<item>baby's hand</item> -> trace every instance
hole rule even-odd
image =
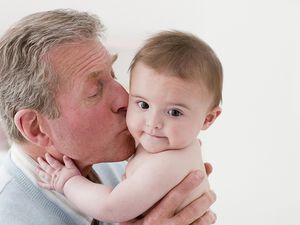
[[[39,165],[36,169],[36,171],[41,181],[38,181],[38,184],[42,187],[50,190],[54,190],[63,193],[64,186],[67,181],[72,177],[79,175],[81,175],[80,172],[71,159],[66,156],[63,156],[64,165],[50,155],[50,154],[46,153],[45,156],[46,161],[38,156],[37,162],[38,160]]]

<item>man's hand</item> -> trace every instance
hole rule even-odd
[[[208,176],[212,173],[213,169],[212,165],[209,163],[204,163],[205,168],[207,176]]]
[[[180,206],[193,189],[197,187],[203,180],[204,176],[200,171],[193,171],[179,184],[175,187],[153,208],[142,218],[133,220],[122,224],[123,225],[191,225],[210,225],[216,222],[216,216],[213,212],[209,210],[210,206],[215,202],[216,198],[215,194],[211,191],[207,192],[184,208],[180,211],[176,213],[176,209]],[[212,166],[209,164],[205,164],[207,174],[210,174],[212,171]]]

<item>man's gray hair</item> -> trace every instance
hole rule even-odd
[[[87,13],[68,9],[60,9],[49,11],[35,13],[25,17],[7,31],[0,39],[0,113],[4,126],[7,131],[9,137],[14,141],[23,142],[25,139],[14,124],[14,116],[19,110],[29,108],[35,110],[51,119],[59,117],[59,109],[55,101],[55,96],[58,86],[58,78],[51,68],[47,55],[50,49],[61,44],[93,39],[98,39],[101,35],[104,29],[98,17]]]

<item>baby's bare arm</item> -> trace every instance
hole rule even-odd
[[[167,151],[162,153],[156,154],[149,158],[140,166],[128,177],[113,189],[99,184],[95,184],[89,181],[85,178],[77,175],[71,176],[65,176],[69,178],[59,182],[51,182],[54,183],[64,183],[62,189],[67,197],[82,211],[89,215],[102,221],[113,222],[122,222],[130,220],[140,215],[150,208],[162,198],[188,174],[191,170],[189,166],[189,158],[183,160],[183,155],[174,153],[174,151]],[[71,159],[65,158],[65,164],[73,169]],[[67,168],[64,167],[58,171],[65,171]],[[51,158],[50,163],[54,164]]]
[[[38,158],[39,167],[37,169],[37,173],[41,179],[38,183],[41,187],[57,191],[64,194],[67,198],[77,206],[82,212],[95,218],[98,216],[102,216],[98,219],[102,220],[105,218],[99,212],[105,203],[105,201],[108,197],[112,190],[113,189],[100,184],[96,184],[81,176],[80,172],[76,166],[71,159],[66,156],[63,157],[64,165],[50,155],[46,153],[45,160],[41,158]]]
[[[148,158],[146,162],[135,171],[136,172],[120,183],[113,189],[100,184],[96,184],[81,176],[79,171],[76,167],[72,160],[65,156],[63,157],[64,165],[47,153],[44,160],[40,158],[38,160],[40,166],[38,173],[41,179],[40,186],[61,192],[82,211],[87,214],[102,221],[111,222],[122,222],[130,220],[138,216],[143,213],[158,201],[172,188],[183,179],[184,174],[179,167],[172,169],[174,160],[170,161],[169,154],[165,153],[150,159]],[[180,171],[183,175],[178,175]]]
[[[207,192],[187,206],[180,211],[176,212],[178,208],[192,191],[200,185],[204,178],[204,174],[199,171],[194,171],[189,174],[185,179],[168,193],[158,204],[145,214],[143,218],[135,219],[125,223],[122,223],[122,225],[156,225],[158,224],[163,225],[167,225],[171,224],[176,225],[188,224],[197,225],[210,225],[215,223],[216,219],[216,214],[209,210],[209,209],[216,199],[215,194],[211,191]],[[206,164],[208,169],[208,173],[212,172],[212,168],[210,164]]]

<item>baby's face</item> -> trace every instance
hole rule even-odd
[[[206,91],[197,83],[189,81],[185,81],[181,79],[164,74],[160,74],[156,71],[141,63],[137,63],[131,74],[130,92],[129,97],[129,102],[126,120],[129,130],[137,142],[141,144],[148,152],[158,152],[170,149],[180,149],[185,147],[192,143],[195,139],[205,123],[211,101],[211,99]]]

